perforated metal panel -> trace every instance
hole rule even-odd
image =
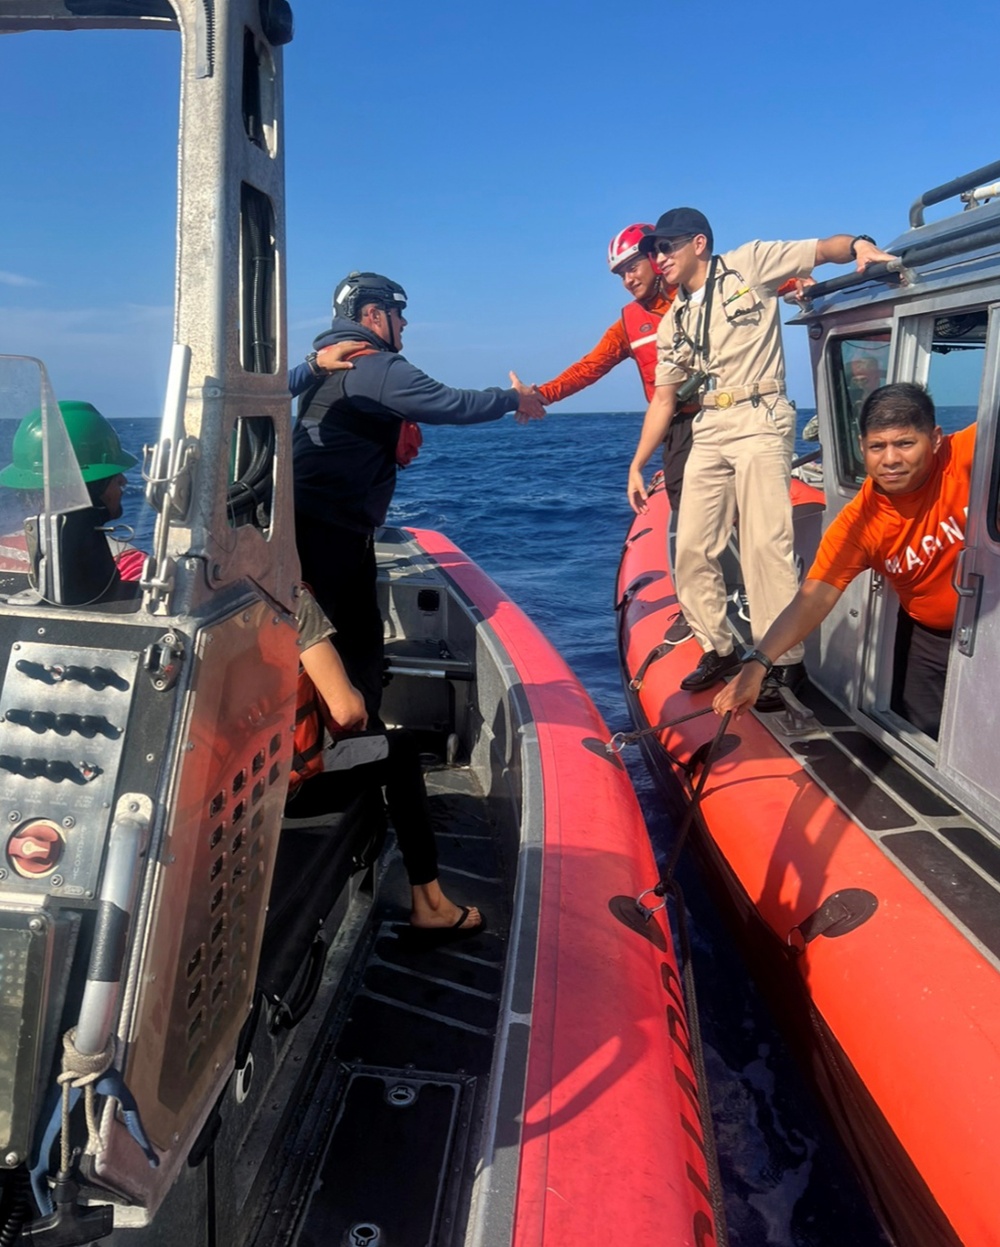
[[[181,745],[182,757],[169,807],[174,812],[159,865],[160,876],[137,1017],[132,1022],[127,1078],[140,1104],[147,1129],[158,1146],[169,1146],[174,1132],[225,1071],[237,1035],[249,1009],[285,795],[291,752],[297,654],[294,628],[260,603],[201,634],[196,641],[197,670]]]

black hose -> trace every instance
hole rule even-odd
[[[33,1206],[30,1195],[30,1182],[27,1170],[21,1165],[15,1170],[6,1174],[2,1180],[2,1196],[0,1196],[0,1214],[2,1221],[0,1228],[0,1247],[15,1247],[21,1237],[21,1229],[33,1217]]]

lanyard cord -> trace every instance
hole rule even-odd
[[[677,307],[674,314],[675,322],[675,345],[678,339],[686,343],[696,355],[700,355],[704,370],[707,370],[709,347],[710,320],[717,264],[721,261],[719,255],[713,255],[710,262],[704,296],[701,306],[701,318],[696,335],[701,338],[700,345],[690,338],[681,325],[681,317],[684,311],[690,307],[690,299],[685,300],[683,304]]]

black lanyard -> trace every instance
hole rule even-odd
[[[710,262],[702,306],[701,343],[697,345],[681,327],[681,316],[685,308],[690,308],[690,298],[675,311],[675,337],[686,342],[701,359],[703,367],[707,369],[709,352],[709,339],[710,321],[717,263],[721,257],[713,255]]]

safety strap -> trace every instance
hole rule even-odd
[[[159,1167],[159,1158],[147,1136],[141,1122],[138,1106],[119,1069],[111,1068],[93,1085],[95,1094],[113,1098],[120,1104],[123,1120],[129,1133],[143,1151],[151,1168]],[[63,1112],[63,1088],[57,1085],[51,1093],[49,1102],[51,1106],[48,1122],[42,1137],[37,1158],[30,1174],[31,1182],[36,1201],[43,1216],[50,1214],[54,1207],[47,1180],[50,1150],[62,1126]],[[85,1089],[80,1086],[71,1086],[68,1093],[68,1111],[72,1111]]]

